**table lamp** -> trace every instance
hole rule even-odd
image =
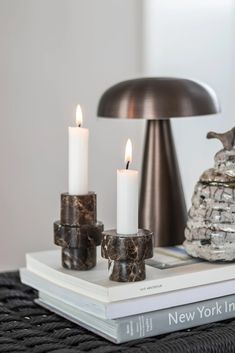
[[[173,138],[171,129],[170,118],[201,116],[218,113],[220,109],[216,94],[209,86],[192,80],[186,79],[166,77],[155,77],[151,78],[139,78],[121,82],[111,87],[104,92],[98,104],[98,116],[108,118],[137,119],[147,119],[147,126],[143,159],[139,205],[139,228],[148,229],[154,232],[154,240],[155,246],[167,246],[181,244],[184,240],[184,230],[187,218],[186,206]]]

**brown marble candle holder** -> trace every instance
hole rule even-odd
[[[97,247],[92,244],[90,244],[86,247],[74,248],[62,248],[62,261],[63,267],[69,269],[74,270],[85,271],[91,269],[96,266],[96,248]]]
[[[132,282],[144,280],[146,277],[145,265],[144,260],[153,257],[153,233],[147,230],[139,229],[137,235],[125,235],[119,234],[114,230],[103,231],[101,243],[101,255],[108,260],[109,279],[118,282]]]
[[[62,225],[60,221],[56,221],[58,222],[54,222],[54,243],[59,246],[66,248],[74,248],[87,247],[91,242],[95,246],[100,245],[101,239],[101,234],[103,230],[103,225],[100,221],[93,225],[82,225],[78,227],[73,227],[66,225]]]
[[[83,195],[71,195],[67,193],[61,194],[61,214],[60,218],[63,225],[76,226],[84,225],[84,224],[88,225],[89,224],[93,225],[96,221],[97,214],[96,205],[96,194],[92,192],[87,193],[89,194]]]
[[[54,243],[57,245],[62,247],[62,265],[64,268],[76,270],[88,270],[92,268],[96,265],[96,246],[100,245],[103,228],[103,224],[101,222],[97,222],[96,217],[96,194],[91,192],[86,195],[70,195],[66,193],[61,194],[61,220],[54,222]]]

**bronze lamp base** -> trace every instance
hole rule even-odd
[[[185,201],[178,164],[171,128],[170,120],[148,120],[147,125],[142,170],[142,178],[140,194],[139,223],[140,228],[155,230],[154,246],[167,246],[181,244],[184,240],[184,230],[187,219],[187,213]]]

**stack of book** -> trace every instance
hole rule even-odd
[[[211,263],[193,259],[187,255],[182,247],[171,247],[169,248],[156,248],[154,258],[146,262],[147,277],[145,281],[130,283],[120,283],[109,281],[107,270],[107,261],[99,257],[95,268],[87,272],[67,270],[61,267],[61,254],[59,250],[45,251],[26,255],[26,268],[20,270],[22,282],[38,290],[39,294],[37,303],[62,316],[116,343],[120,343],[132,340],[185,329],[204,324],[223,320],[235,317],[235,264]]]

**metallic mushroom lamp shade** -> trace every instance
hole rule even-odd
[[[139,228],[148,229],[154,232],[155,246],[164,246],[180,244],[184,241],[184,230],[187,215],[185,201],[177,159],[171,129],[170,118],[175,118],[208,115],[217,113],[221,110],[215,93],[209,86],[188,79],[170,78],[159,78],[143,78],[130,80],[118,83],[106,90],[99,101],[98,110],[98,116],[108,118],[139,119],[147,119],[147,126],[143,159],[139,214]]]

